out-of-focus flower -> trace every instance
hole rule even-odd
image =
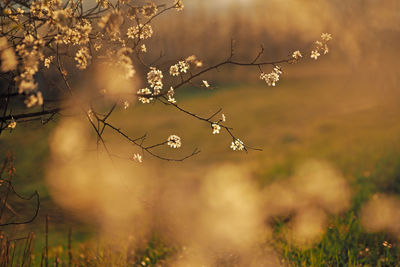
[[[319,50],[323,45],[324,44],[320,41],[316,41],[315,44]]]
[[[283,73],[281,68],[279,66],[275,66],[273,70],[276,74],[281,75]]]
[[[332,35],[328,33],[322,33],[321,35],[321,39],[326,42],[330,41],[331,39],[332,41]]]
[[[203,62],[199,60],[196,60],[194,63],[195,67],[198,68],[202,67],[203,66]]]
[[[182,0],[175,0],[174,3],[175,8],[179,11],[182,11],[184,9],[184,5]]]
[[[222,114],[221,118],[222,116],[222,121],[225,122],[226,121],[226,117],[225,114]]]
[[[141,40],[147,39],[151,37],[153,34],[153,30],[151,26],[151,25],[148,24],[144,25],[140,24],[137,26],[133,26],[129,28],[128,27],[127,34],[128,38],[134,39],[137,38]]]
[[[179,68],[177,64],[171,66],[169,71],[171,76],[178,76],[179,74]]]
[[[129,108],[130,104],[126,99],[123,103],[123,105],[124,109],[125,109]]]
[[[35,94],[31,94],[26,98],[24,102],[28,108],[32,107],[36,105],[40,105],[39,106],[43,105],[43,97],[41,92],[40,91]]]
[[[133,155],[132,160],[139,163],[142,163],[142,156],[141,155],[136,153],[136,154]]]
[[[184,60],[187,62],[191,64],[195,62],[197,59],[196,55],[192,55],[188,57]]]
[[[392,244],[387,241],[385,241],[381,244],[385,247],[391,248],[392,246]]]
[[[89,51],[87,47],[82,47],[84,48],[79,49],[76,54],[75,57],[76,62],[77,60],[77,68],[82,69],[80,70],[86,69],[88,65],[88,62],[91,58],[91,54],[90,56]]]
[[[108,8],[110,3],[108,2],[110,1],[104,0],[96,0],[97,3],[103,8]]]
[[[150,18],[154,16],[157,13],[158,9],[156,4],[152,2],[142,5],[141,12],[146,18]]]
[[[323,48],[324,55],[325,53],[326,55],[329,51],[329,48],[327,44],[325,44]]]
[[[47,69],[48,68],[50,67],[50,63],[53,61],[54,57],[55,56],[51,56],[47,57],[44,61],[44,65]]]
[[[6,72],[11,71],[16,69],[18,64],[18,61],[13,48],[7,48],[1,52],[1,70],[2,72]]]
[[[90,109],[87,111],[87,115],[92,123],[94,120],[94,114],[92,109]]]
[[[119,34],[119,30],[124,21],[124,19],[120,11],[115,11],[111,13],[108,13],[102,17],[98,23],[98,25],[101,29],[105,29],[108,34],[113,35]]]
[[[205,80],[202,81],[204,86],[207,88],[211,87],[210,86],[209,83]]]
[[[15,128],[17,124],[17,123],[13,117],[8,125],[8,128],[12,129],[16,129]]]

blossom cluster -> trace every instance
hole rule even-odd
[[[180,61],[176,64],[171,66],[169,71],[171,76],[177,76],[181,73],[187,73],[188,69],[189,71],[190,65],[185,61]]]
[[[321,36],[321,40],[317,40],[315,43],[315,47],[311,52],[311,58],[317,60],[320,55],[321,57],[321,53],[326,54],[329,52],[328,42],[331,40],[332,40],[332,35],[328,33],[323,33]]]
[[[175,98],[174,97],[175,92],[173,87],[170,87],[170,88],[167,93],[168,101],[169,102],[175,104],[176,102]]]
[[[231,149],[235,151],[237,150],[240,151],[245,149],[244,143],[239,139],[234,140],[231,144]]]
[[[147,82],[149,86],[145,88],[140,89],[137,91],[138,99],[141,103],[149,103],[156,97],[160,96],[164,86],[163,81],[164,76],[162,70],[158,69],[155,67],[150,67],[150,68],[147,74]],[[203,64],[202,61],[197,59],[196,55],[191,55],[184,60],[178,61],[178,63],[173,65],[169,67],[169,72],[171,76],[177,76],[183,73],[187,73],[191,66],[192,65],[198,68],[204,65]],[[170,88],[166,94],[168,102],[175,104],[176,100],[174,96],[175,92],[174,88],[171,85]],[[210,87],[207,81],[203,80],[203,85],[206,87]]]
[[[24,102],[27,108],[43,106],[45,101],[41,84],[36,80],[40,72],[57,73],[61,74],[64,84],[73,96],[75,92],[70,87],[69,76],[79,71],[93,73],[101,69],[102,73],[111,73],[112,79],[117,81],[117,85],[105,82],[99,90],[102,98],[108,96],[109,91],[115,93],[117,98],[114,106],[120,103],[125,110],[133,103],[126,95],[135,97],[140,103],[150,103],[155,99],[184,111],[177,103],[175,94],[177,89],[183,85],[198,82],[200,87],[213,88],[207,80],[203,80],[202,74],[226,64],[234,64],[232,57],[222,63],[197,72],[197,68],[203,68],[203,62],[194,55],[176,60],[174,65],[166,65],[154,63],[146,63],[144,54],[152,47],[149,43],[154,34],[153,19],[167,10],[183,11],[184,5],[182,0],[169,0],[169,5],[159,4],[151,1],[103,0],[97,0],[94,8],[84,8],[83,0],[64,1],[60,0],[32,0],[28,6],[11,1],[2,1],[0,5],[5,23],[2,24],[2,37],[0,37],[0,70],[10,75],[15,83],[15,91],[24,97]],[[261,69],[266,66],[273,66],[270,73],[261,72],[260,77],[269,86],[275,86],[283,73],[279,64],[296,62],[304,57],[298,49],[292,53],[288,59],[270,63],[255,63],[259,58],[249,64],[240,64],[236,61],[236,65],[254,65]],[[226,118],[223,113],[220,120],[212,120],[218,113],[209,118],[202,118],[190,112],[185,112],[210,124],[213,134],[220,134],[222,128],[233,138],[230,148],[236,152],[248,149],[241,140],[233,136],[231,129],[224,125]],[[328,43],[332,38],[331,34],[323,33],[320,40],[316,41],[310,57],[316,60],[320,55],[329,53]],[[100,112],[94,111],[92,105],[88,105],[86,114],[91,123],[106,124]],[[167,145],[173,148],[182,147],[181,137],[171,134],[161,145]],[[17,120],[7,118],[6,128],[15,129]],[[124,94],[110,88],[122,85],[129,88]],[[142,162],[142,154],[135,154],[130,158],[137,162]],[[139,73],[145,70],[145,79],[134,77]],[[144,86],[136,87],[139,82],[144,82]],[[164,78],[164,73],[169,73],[170,77]],[[172,84],[178,80],[174,77],[179,77],[179,83]]]
[[[143,162],[142,157],[141,155],[136,153],[136,154],[133,155],[132,160],[136,162],[141,163]]]
[[[163,75],[162,71],[154,67],[150,67],[150,71],[147,74],[147,81],[151,89],[147,88],[139,89],[137,92],[138,98],[140,102],[145,103],[150,103],[154,98],[152,97],[160,95],[161,91],[163,88]],[[173,91],[172,94],[173,96]]]
[[[275,86],[276,84],[276,82],[278,82],[282,73],[282,71],[280,67],[279,66],[275,66],[272,72],[267,74],[267,73],[262,72],[260,76],[260,79],[265,81],[266,82],[268,86]]]
[[[139,25],[128,28],[127,34],[128,38],[134,39],[137,38],[141,40],[147,39],[151,37],[153,34],[153,30],[150,24],[145,25],[139,24]]]
[[[191,55],[184,60],[179,61],[178,63],[171,66],[169,70],[170,75],[173,76],[179,76],[180,73],[187,73],[190,68],[191,64],[192,65],[197,68],[199,68],[203,66],[203,63],[200,59],[199,61],[195,55]]]
[[[135,51],[131,47],[138,48],[142,52],[147,52],[147,48],[143,41],[152,37],[153,31],[151,19],[159,13],[159,7],[156,3],[149,1],[141,5],[134,5],[128,1],[118,1],[118,6],[107,0],[96,0],[98,5],[90,9],[85,8],[82,0],[64,2],[60,0],[34,0],[28,5],[22,5],[7,1],[1,4],[2,11],[5,19],[2,23],[2,32],[4,37],[0,37],[0,68],[2,72],[13,72],[15,82],[19,93],[25,95],[27,108],[43,104],[43,97],[40,91],[39,85],[35,79],[41,68],[50,69],[54,67],[65,77],[74,71],[68,70],[69,65],[64,63],[67,58],[74,59],[77,70],[87,70],[93,62],[118,66],[127,78],[132,78],[136,72],[132,60]],[[152,94],[159,94],[163,84],[158,79],[155,84],[151,84]],[[179,10],[183,10],[183,1],[175,0],[170,7]],[[153,70],[149,75],[156,74]],[[126,30],[124,35],[122,29]],[[182,69],[186,68],[182,64]]]

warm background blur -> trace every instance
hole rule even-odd
[[[239,1],[185,0],[185,12],[164,15],[154,24],[155,34],[148,46],[147,60],[156,59],[161,52],[164,56],[156,65],[165,69],[179,60],[194,54],[208,66],[226,59],[230,53],[231,38],[235,40],[235,58],[241,61],[252,60],[257,54],[262,43],[266,51],[260,60],[273,60],[285,58],[297,49],[301,51],[306,59],[295,65],[282,65],[284,73],[276,87],[269,87],[260,79],[258,68],[225,67],[204,76],[215,89],[185,88],[176,95],[177,101],[189,110],[206,116],[221,108],[238,137],[252,147],[263,148],[263,152],[235,153],[229,149],[231,138],[224,133],[214,136],[207,125],[160,104],[148,105],[133,105],[127,110],[119,109],[112,117],[113,124],[126,129],[133,136],[149,135],[149,142],[163,140],[171,134],[180,135],[183,141],[182,152],[165,148],[158,151],[175,156],[183,155],[198,147],[203,152],[185,162],[171,163],[145,157],[142,168],[151,170],[151,174],[125,167],[128,162],[116,163],[116,167],[99,168],[94,160],[86,158],[72,168],[55,166],[49,146],[49,137],[54,143],[56,123],[43,126],[36,124],[18,126],[13,132],[2,135],[0,141],[1,156],[10,150],[14,152],[16,160],[16,189],[26,194],[38,188],[42,198],[41,214],[34,226],[40,233],[45,214],[51,215],[54,230],[52,242],[56,243],[65,236],[63,230],[72,225],[76,240],[82,240],[94,232],[115,227],[122,221],[132,218],[120,215],[129,212],[140,217],[143,223],[153,224],[159,216],[182,216],[184,222],[193,215],[187,209],[201,210],[196,201],[203,197],[191,196],[198,193],[197,187],[204,187],[216,194],[206,173],[218,166],[233,162],[246,171],[251,179],[251,190],[234,194],[235,198],[250,194],[261,194],[264,187],[281,180],[288,184],[303,162],[318,161],[333,173],[332,177],[343,176],[352,188],[353,196],[357,194],[359,179],[367,179],[379,193],[400,193],[400,68],[398,48],[400,44],[400,1],[396,0],[269,0]],[[309,59],[310,49],[323,31],[333,35],[329,54],[316,61]],[[138,152],[110,132],[107,138],[113,154],[126,157]],[[146,206],[136,206],[120,195],[121,189],[135,188],[137,195],[146,201]],[[334,198],[340,209],[348,208],[350,195],[346,195],[341,202]],[[104,224],[98,222],[108,216],[114,217],[117,221],[111,220]],[[222,190],[229,183],[224,180],[215,187]],[[89,175],[93,180],[82,182],[80,175]],[[113,180],[97,179],[102,172]],[[89,173],[89,168],[98,168],[100,173]],[[134,170],[140,179],[129,177]],[[177,211],[174,215],[167,213],[168,209]],[[169,228],[179,222],[167,222]],[[341,179],[337,190],[343,190]],[[61,125],[65,118],[57,118]]]

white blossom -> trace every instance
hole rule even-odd
[[[213,134],[219,134],[221,129],[221,126],[216,123],[214,123],[212,124]]]
[[[92,109],[90,109],[87,111],[87,115],[91,122],[93,123],[94,121],[94,114]]]
[[[7,127],[11,129],[15,129],[15,128],[17,124],[17,123],[13,117]]]
[[[173,148],[177,148],[181,147],[181,138],[179,136],[175,135],[171,135],[167,140],[167,144],[171,147]]]
[[[47,57],[44,61],[44,65],[47,69],[48,68],[50,67],[50,63],[53,61],[54,57],[55,56],[51,56]]]
[[[315,59],[316,61],[320,55],[319,51],[317,50],[313,50],[311,53],[311,58]]]
[[[148,24],[144,25],[140,24],[137,26],[133,26],[129,28],[128,29],[127,34],[128,38],[134,39],[137,38],[141,40],[150,38],[153,34],[153,30],[151,26],[151,25]]]
[[[4,72],[12,71],[16,69],[18,64],[18,61],[13,48],[7,48],[1,52],[1,71]]]
[[[330,41],[331,39],[332,41],[332,35],[328,33],[322,33],[321,35],[321,39],[326,42]]]
[[[174,97],[174,92],[175,94],[173,87],[170,87],[170,88],[167,93],[168,98],[168,102],[175,104],[176,102],[175,98]]]
[[[171,76],[178,76],[179,74],[179,68],[177,64],[171,66],[169,71]]]
[[[31,94],[26,98],[24,102],[27,107],[29,108],[37,105],[39,106],[43,105],[43,100],[42,93],[40,91],[35,94]]]
[[[146,88],[142,88],[144,89],[139,89],[137,92],[138,96],[138,100],[143,103],[150,103],[152,99],[154,98],[150,97],[152,93],[151,93],[150,89]]]
[[[182,11],[184,8],[183,1],[181,0],[174,0],[174,4],[175,8],[179,11]]]
[[[245,147],[243,142],[239,139],[237,139],[233,141],[230,147],[232,149],[235,151],[237,150],[239,151],[244,150]]]
[[[294,51],[292,55],[292,56],[294,59],[298,60],[303,57],[302,56],[302,55],[300,51],[298,50],[296,51]]]
[[[189,68],[190,68],[190,65],[185,61],[179,61],[178,64],[180,72],[185,73],[186,73]]]
[[[221,115],[222,119],[221,118],[222,122],[225,122],[226,121],[226,117],[225,114],[223,114]]]
[[[264,72],[260,74],[260,79],[265,81],[268,85],[269,86],[275,86],[277,81],[279,81],[279,74],[274,71],[268,74],[264,73]]]
[[[136,153],[136,154],[133,155],[132,160],[139,163],[142,163],[142,156],[141,155]]]
[[[125,109],[129,108],[130,104],[126,99],[123,103],[123,108]]]
[[[273,69],[276,74],[281,75],[282,74],[282,70],[279,66],[275,66],[274,69]]]
[[[162,71],[155,68],[156,67],[151,67],[149,72],[147,74],[147,80],[150,85],[151,89],[152,87],[154,91],[154,95],[156,95],[160,94],[160,93],[163,88],[163,81],[162,83],[163,76]]]
[[[76,62],[77,60],[77,68],[82,69],[80,70],[86,69],[88,65],[88,62],[91,58],[91,54],[90,56],[89,51],[87,47],[82,47],[84,48],[79,49],[76,54],[75,57]]]
[[[158,9],[156,4],[152,2],[142,5],[141,12],[146,18],[150,18],[154,16],[157,13]]]

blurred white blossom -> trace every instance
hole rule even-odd
[[[142,156],[139,154],[134,154],[132,158],[133,161],[140,163],[142,163]]]
[[[42,94],[40,91],[35,94],[31,94],[26,98],[24,102],[28,108],[38,105],[39,106],[43,105],[43,99]]]
[[[141,12],[146,18],[150,18],[154,16],[157,13],[158,9],[156,4],[152,2],[142,5]]]
[[[174,4],[175,8],[179,11],[182,11],[184,8],[183,1],[181,0],[174,0]]]
[[[171,66],[169,71],[171,76],[178,76],[179,74],[179,68],[177,64]]]
[[[77,68],[81,69],[82,70],[87,68],[89,60],[91,59],[91,54],[90,56],[89,51],[87,47],[82,47],[82,48],[78,50],[75,56],[75,60],[77,61],[77,65],[76,63]]]
[[[133,26],[129,28],[128,29],[127,34],[128,38],[134,39],[137,38],[141,40],[150,38],[153,34],[153,30],[151,26],[151,25],[148,24],[144,25],[140,24],[137,26]]]
[[[14,129],[16,127],[17,123],[13,117],[7,127],[11,129]]]
[[[221,117],[222,117],[222,121],[225,122],[226,121],[226,117],[225,114],[222,114]]]

